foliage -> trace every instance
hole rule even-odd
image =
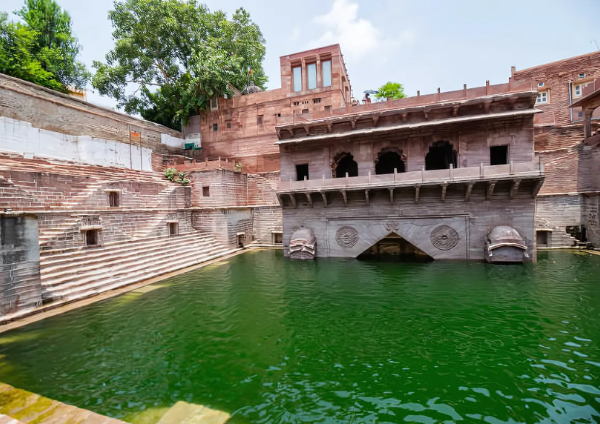
[[[166,178],[173,182],[179,183],[182,185],[186,185],[190,183],[189,179],[185,178],[185,173],[183,172],[179,172],[174,168],[169,168],[165,170],[165,174]]]
[[[28,28],[36,32],[35,40],[31,52],[40,62],[44,70],[53,74],[62,85],[65,92],[68,87],[79,89],[84,88],[90,76],[83,64],[77,61],[77,57],[81,49],[77,39],[72,33],[72,25],[70,15],[65,11],[53,0],[25,0],[25,4],[22,9],[15,13],[22,18]]]
[[[387,82],[387,83],[383,85],[378,89],[378,93],[375,96],[376,98],[381,99],[392,100],[404,98],[406,97],[404,93],[404,88],[402,84],[398,83],[391,82]]]
[[[56,79],[55,75],[44,69],[41,62],[32,52],[34,48],[36,36],[36,32],[25,26],[8,21],[8,15],[5,13],[0,13],[0,72],[49,88],[60,91],[64,91],[63,85]]]
[[[94,62],[95,73],[92,84],[100,93],[115,98],[119,106],[129,113],[139,113],[143,118],[180,130],[182,121],[187,124],[189,117],[209,108],[210,99],[231,94],[230,85],[241,89],[248,83],[250,67],[256,85],[263,87],[267,80],[262,67],[265,52],[264,39],[260,30],[243,8],[238,9],[229,21],[222,11],[210,12],[208,8],[194,0],[115,0],[114,9],[109,14],[114,30],[112,35],[116,42],[114,49],[106,55],[106,63]],[[132,84],[137,88],[130,94]]]

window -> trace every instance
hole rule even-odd
[[[580,78],[585,78],[586,76],[586,74],[585,73],[581,73],[577,76]]]
[[[544,91],[542,92],[538,92],[537,98],[536,100],[536,104],[544,104],[548,103],[548,91]]]
[[[490,146],[490,165],[503,165],[508,164],[508,145],[503,145],[499,146]]]
[[[213,98],[212,100],[211,98],[211,109],[213,110],[217,110],[218,108],[218,100],[217,98]]]
[[[538,82],[538,87],[544,87],[545,84],[542,82]]]
[[[203,185],[202,190],[203,197],[210,197],[210,193],[209,186],[204,186]]]
[[[314,99],[313,100],[313,104],[317,104],[321,102],[321,99],[320,98],[316,98]]]
[[[260,114],[257,118],[257,125],[263,125],[263,116],[261,115]]]
[[[293,70],[293,87],[295,92],[302,91],[302,71],[301,67],[295,67],[291,70]]]
[[[297,181],[302,181],[306,178],[308,181],[309,177],[309,165],[307,164],[297,164],[296,167],[297,177]]]
[[[168,228],[170,237],[178,234],[178,223],[172,222],[170,223],[168,223]]]
[[[275,244],[283,244],[283,234],[280,232],[273,232],[272,235],[272,243]]]
[[[580,84],[574,84],[573,87],[573,97],[580,97],[582,94],[582,85]]]
[[[317,77],[316,69],[316,65],[317,64],[313,63],[312,64],[308,64],[307,68],[308,76],[308,88],[309,90],[318,88],[317,87],[317,80],[316,75]]]
[[[309,109],[302,109],[301,115],[302,114],[307,114],[309,113]]]
[[[324,107],[324,110],[328,112],[331,112],[331,105],[328,105]]]
[[[84,231],[84,242],[86,246],[97,246],[99,243],[99,230],[97,229],[90,229],[92,230],[88,230]]]
[[[295,101],[294,103],[293,101],[293,106],[299,106],[300,104],[300,102],[299,101]]]
[[[322,71],[323,83],[323,87],[330,87],[331,85],[331,60],[327,60],[322,62]]]
[[[226,128],[229,128],[227,129],[231,128],[231,122],[227,122],[226,124]]]
[[[213,126],[213,132],[217,132],[218,130],[218,124],[214,123]]]
[[[112,191],[108,193],[109,201],[109,207],[118,207],[119,205],[119,193],[115,191]]]

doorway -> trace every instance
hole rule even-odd
[[[402,151],[397,151],[397,149],[385,151],[383,150],[379,154],[378,162],[375,167],[375,173],[379,175],[380,174],[393,174],[395,169],[399,173],[405,172],[405,165],[401,155]]]
[[[453,149],[453,145],[447,141],[437,141],[430,147],[425,159],[425,164],[426,170],[430,170],[449,169],[451,164],[455,169],[457,166],[457,152]]]
[[[353,177],[358,176],[358,167],[357,162],[353,160],[353,155],[349,153],[342,153],[339,158],[336,162],[335,175],[336,178],[344,178],[347,173],[349,177]]]

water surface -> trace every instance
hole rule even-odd
[[[313,262],[289,262],[276,250],[246,253],[220,264],[193,271],[146,288],[51,318],[0,335],[0,381],[104,414],[132,421],[150,410],[168,407],[180,400],[206,405],[232,413],[234,423],[263,422],[307,423],[486,422],[600,422],[600,256],[553,252],[540,254],[538,265],[506,266],[459,262],[401,264],[324,259]]]

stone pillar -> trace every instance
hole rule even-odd
[[[305,59],[303,58],[301,59],[302,79],[302,91],[307,91],[308,87],[307,69]]]
[[[323,87],[322,74],[321,66],[320,57],[317,56],[316,67],[316,74],[317,72],[316,78],[317,88],[321,88]]]

